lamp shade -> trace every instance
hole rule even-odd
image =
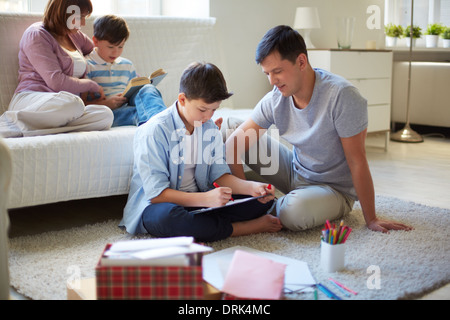
[[[318,13],[318,9],[315,7],[299,7],[296,9],[296,13],[294,25],[294,29],[311,29],[320,28],[320,22]]]

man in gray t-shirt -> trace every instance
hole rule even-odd
[[[292,230],[302,230],[325,224],[325,220],[334,220],[351,211],[355,200],[360,201],[366,223],[371,230],[386,232],[391,229],[412,229],[398,222],[378,219],[375,212],[375,200],[373,183],[365,153],[365,142],[368,120],[367,102],[353,85],[343,78],[321,69],[313,69],[309,63],[305,43],[300,34],[287,26],[278,26],[268,31],[259,44],[257,49],[256,60],[274,87],[258,104],[249,118],[226,140],[227,160],[233,173],[238,177],[245,178],[240,156],[245,152],[250,160],[246,164],[287,195],[278,200],[276,207],[277,215],[284,226]],[[275,133],[293,146],[292,151],[264,134],[272,124],[278,129]],[[272,162],[270,168],[264,165],[268,163],[262,159],[268,153]]]

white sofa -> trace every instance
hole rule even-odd
[[[12,180],[8,205],[9,209],[73,200],[127,194],[132,171],[133,154],[132,143],[136,127],[119,127],[107,131],[95,132],[83,132],[34,137],[3,139],[11,151],[13,165]],[[125,46],[123,56],[133,61],[140,75],[148,75],[156,69],[164,68],[169,74],[158,86],[163,96],[164,101],[169,107],[177,98],[180,76],[187,65],[194,61],[206,61],[214,63],[223,70],[219,43],[214,35],[215,18],[195,19],[164,17],[125,17],[129,25],[131,35]],[[41,20],[41,16],[34,14],[12,14],[0,13],[0,114],[6,110],[17,85],[19,41],[25,29],[34,22]],[[248,111],[233,111],[231,101],[227,101],[220,114],[226,118],[231,112],[242,119],[248,116]],[[92,24],[94,17],[91,16],[83,30],[87,34],[92,36]]]

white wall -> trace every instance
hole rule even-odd
[[[383,26],[384,0],[210,0],[210,15],[217,18],[216,30],[224,55],[226,67],[225,73],[229,89],[234,92],[233,103],[234,108],[253,108],[260,99],[271,89],[267,79],[254,59],[256,47],[264,34],[271,28],[279,24],[293,25],[296,8],[302,6],[318,6],[321,23],[321,29],[311,31],[311,39],[317,48],[336,48],[335,19],[340,16],[356,16],[356,25],[352,48],[365,48],[366,40],[376,40],[379,47],[384,46],[384,33]],[[372,15],[367,13],[367,8],[372,5],[377,5],[380,9],[380,29],[369,30],[366,25],[366,21]]]
[[[162,6],[162,15],[169,16],[195,17],[209,17],[210,11],[209,5],[210,1],[208,0],[188,0],[190,1],[182,0],[165,0],[161,2]]]

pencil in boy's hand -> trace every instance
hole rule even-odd
[[[220,188],[220,186],[215,182],[214,181],[213,186],[216,188]],[[234,201],[234,200],[231,196],[230,201]]]
[[[269,190],[271,190],[272,189],[272,185],[270,184],[269,184],[266,189]],[[266,196],[270,196],[272,194],[266,194]]]

